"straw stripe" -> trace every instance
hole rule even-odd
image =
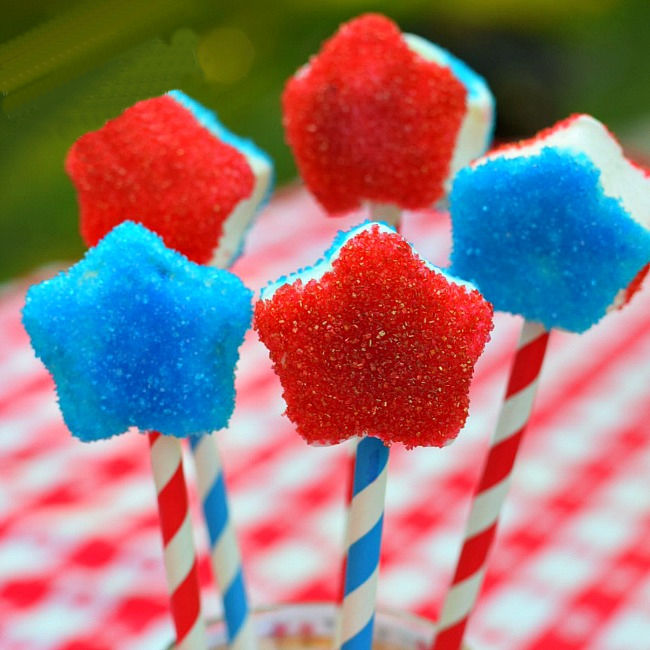
[[[357,445],[353,480],[352,497],[348,513],[344,595],[341,613],[340,628],[338,632],[337,646],[349,650],[370,650],[371,646],[380,551],[389,450],[382,441],[372,437],[365,437]]]
[[[225,493],[225,486],[222,472],[214,480],[210,489],[204,497],[204,507],[206,512],[210,512],[213,516],[207,522],[208,530],[211,540],[219,540],[224,532],[229,520],[227,504],[223,496]]]
[[[507,480],[502,482],[480,493],[475,493],[470,519],[468,520],[465,539],[475,535],[490,527],[494,521],[493,513],[505,499],[509,486]]]
[[[356,494],[358,516],[349,522],[350,528],[348,534],[348,544],[353,544],[360,540],[367,532],[375,527],[377,520],[372,504],[379,502],[383,499],[383,487],[386,482],[386,476],[381,476],[387,474],[387,465],[385,464],[379,475],[368,478],[372,480],[366,487]]]
[[[192,536],[192,523],[188,512],[180,527],[177,529],[177,533],[172,536],[166,544],[164,559],[168,585],[173,593],[187,577],[191,571],[197,559],[186,552],[186,540]]]
[[[231,622],[235,631],[235,641],[232,645],[236,645],[237,639],[241,639],[241,627],[247,615],[248,607],[247,609],[246,595],[244,587],[243,575],[241,568],[230,583],[224,595],[224,609],[233,613]]]
[[[478,491],[482,492],[504,481],[510,473],[523,433],[522,428],[513,435],[497,443],[490,449],[487,462],[485,467],[485,471],[480,480]]]
[[[354,484],[354,468],[356,452],[356,447],[359,439],[355,438],[349,441],[349,451],[345,467],[346,477],[345,506],[349,509],[353,494]],[[345,593],[345,580],[347,555],[344,551],[340,572],[340,583],[338,589],[338,604],[342,603]],[[344,548],[347,544],[348,534],[349,517],[347,517],[345,527],[343,539],[344,543]],[[337,626],[340,626],[340,616],[337,615]],[[336,638],[341,638],[337,632]]]
[[[374,601],[377,587],[378,575],[378,569],[376,569],[362,586],[349,595],[347,599],[347,605],[359,613],[359,616],[346,618],[342,621],[342,630],[343,638],[350,639],[341,646],[343,647],[349,646],[354,647],[370,647],[363,645],[365,642],[364,631],[367,631],[368,625],[372,625],[374,618]]]
[[[436,638],[432,650],[460,650],[466,625],[480,592],[488,556],[495,537],[500,512],[506,496],[518,449],[531,413],[543,361],[550,333],[539,324],[525,321],[522,330],[506,391],[506,395],[484,467],[472,503],[464,539],[452,582],[444,601]]]
[[[198,577],[196,556],[193,540],[187,493],[182,464],[182,450],[180,440],[171,436],[163,436],[156,432],[151,432],[149,438],[153,475],[157,493],[158,506],[164,551],[164,562],[170,594],[171,611],[176,633],[176,647],[185,650],[204,650],[207,646],[204,622],[201,615],[200,600],[200,589]]]
[[[484,575],[484,570],[480,569],[471,576],[457,583],[454,589],[449,592],[448,599],[445,603],[450,602],[446,612],[443,612],[440,623],[441,628],[445,628],[450,625],[454,625],[460,621],[466,620],[462,610],[465,603],[469,601],[475,601],[479,593]],[[442,638],[439,631],[437,639]]]
[[[457,584],[477,573],[484,564],[497,528],[496,521],[495,523],[469,539],[463,548],[453,580]]]
[[[506,392],[507,399],[529,386],[539,375],[548,341],[548,331],[544,329],[542,325],[525,320],[513,364]],[[531,339],[534,332],[538,335]]]
[[[187,635],[192,628],[203,625],[200,614],[200,600],[197,591],[197,587],[199,583],[196,558],[191,567],[184,580],[177,585],[171,595],[172,610],[174,614],[174,619],[177,635],[177,643],[187,644]],[[205,637],[202,643],[193,647],[198,648],[205,648]],[[202,633],[205,634],[205,628]]]
[[[156,432],[149,433],[151,463],[156,468],[153,474],[155,484],[158,494],[162,491],[172,478],[179,470],[179,464],[176,454],[170,454],[168,445],[162,444],[154,444],[162,435]]]
[[[533,381],[525,388],[509,396],[507,400],[503,402],[498,427],[495,431],[493,439],[494,444],[500,442],[512,434],[513,431],[519,431],[523,429],[527,423],[528,417],[532,407],[537,390],[537,381]]]
[[[452,623],[445,622],[443,627],[442,620],[440,624],[441,628],[437,633],[434,647],[438,647],[461,648],[464,636],[466,624],[466,619],[464,618],[459,621],[460,622]]]
[[[383,520],[383,515],[368,532],[355,542],[351,544],[348,550],[348,569],[346,573],[346,593],[348,594],[356,590],[362,585],[366,583],[376,568],[371,559],[378,557],[380,551]]]
[[[204,647],[205,629],[202,619],[197,619],[194,625],[187,633],[181,642],[175,645],[175,650],[192,650],[195,648]]]
[[[211,553],[211,562],[214,575],[220,588],[230,648],[237,650],[253,650],[256,646],[251,623],[240,554],[233,525],[229,512],[226,488],[221,461],[216,442],[212,435],[205,435],[191,440],[197,473],[197,477],[204,515],[208,531]]]
[[[158,501],[160,509],[166,513],[164,519],[161,516],[161,530],[164,544],[168,545],[181,527],[183,523],[188,515],[188,505],[185,481],[182,465],[179,464],[171,479],[158,491]]]
[[[221,577],[220,575],[221,584],[230,585],[241,571],[240,562],[240,554],[236,545],[233,545],[228,535],[221,535],[217,542],[211,550],[211,557],[217,558],[221,567]]]
[[[362,629],[358,631],[352,639],[341,646],[342,650],[353,650],[357,647],[371,647],[372,643],[372,637],[374,625],[374,613],[371,614],[368,622]]]

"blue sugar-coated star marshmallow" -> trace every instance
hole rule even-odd
[[[77,264],[49,280],[29,288],[22,318],[37,356],[43,361],[55,380],[61,412],[71,433],[85,442],[111,437],[132,427],[177,436],[197,435],[226,427],[234,407],[234,371],[245,332],[251,323],[251,292],[230,272],[194,264],[178,253],[166,247],[158,236],[141,226],[127,221],[113,230]]]
[[[647,172],[626,160],[618,143],[602,124],[585,114],[564,121],[530,140],[501,149],[478,160],[457,174],[450,197],[450,209],[453,227],[452,274],[474,283],[496,309],[511,312],[545,325],[576,332],[587,330],[612,308],[620,306],[629,296],[628,286],[650,261],[650,177]]]

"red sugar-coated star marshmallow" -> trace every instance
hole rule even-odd
[[[81,234],[88,246],[94,245],[115,226],[125,220],[139,222],[161,235],[167,246],[179,251],[197,263],[209,263],[222,235],[223,223],[238,203],[250,196],[254,188],[254,175],[244,155],[232,146],[224,143],[198,122],[193,113],[167,94],[137,103],[96,131],[85,134],[71,147],[66,160],[66,170],[77,188],[81,217]]]
[[[255,310],[254,325],[267,348],[283,387],[288,414],[301,436],[310,443],[332,444],[357,435],[376,436],[388,444],[400,442],[408,448],[416,446],[441,446],[453,440],[466,421],[469,402],[468,393],[474,365],[488,340],[492,325],[492,307],[473,286],[453,279],[420,259],[408,243],[390,228],[370,223],[339,235],[327,257],[317,265],[265,288]]]
[[[407,210],[428,207],[442,196],[457,137],[466,109],[466,89],[449,68],[427,60],[410,48],[396,25],[384,16],[368,14],[344,24],[334,36],[325,43],[320,53],[288,81],[282,98],[286,136],[294,154],[302,178],[323,207],[333,215],[356,209],[362,200],[393,204]]]

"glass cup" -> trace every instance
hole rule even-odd
[[[259,650],[331,650],[336,626],[337,608],[334,604],[316,603],[306,604],[285,604],[255,610],[252,615],[254,627],[259,641]],[[431,646],[435,631],[435,626],[431,621],[402,612],[380,609],[375,616],[373,650],[428,650]],[[225,623],[220,620],[208,624],[208,646],[210,650],[225,650],[227,646],[227,636]],[[463,650],[469,650],[465,645]]]

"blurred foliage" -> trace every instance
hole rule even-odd
[[[344,20],[365,11],[382,11],[399,22],[403,30],[420,34],[453,51],[486,77],[497,98],[498,115],[497,136],[501,139],[527,136],[574,111],[591,112],[641,151],[648,140],[650,93],[647,34],[650,23],[650,3],[646,0],[526,0],[387,1],[345,0],[292,0],[232,2],[209,0],[25,0],[13,4],[5,0],[0,23],[0,125],[2,209],[0,216],[0,281],[52,260],[77,258],[84,250],[77,232],[76,196],[63,170],[64,155],[74,140],[137,101],[178,87],[215,110],[230,128],[253,139],[275,158],[280,183],[296,175],[292,160],[283,140],[279,99],[284,82]]]

